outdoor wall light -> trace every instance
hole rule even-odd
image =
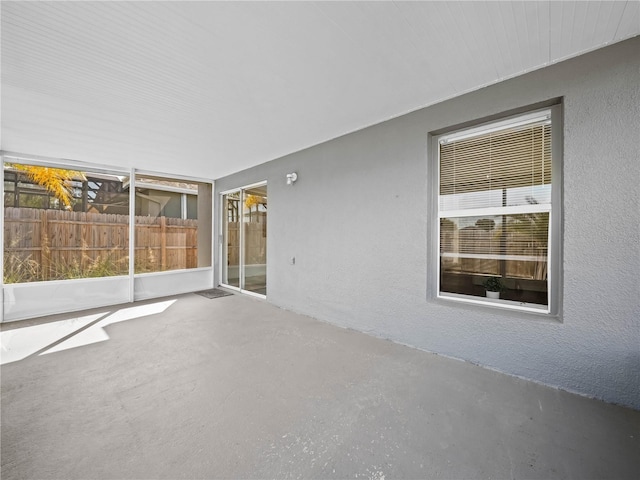
[[[286,174],[286,181],[287,185],[291,185],[296,181],[298,177],[296,172],[294,172]]]

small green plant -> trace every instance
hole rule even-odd
[[[483,285],[487,291],[498,292],[505,292],[505,287],[502,281],[501,277],[492,276],[483,282]]]

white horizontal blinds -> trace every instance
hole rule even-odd
[[[533,123],[502,128],[441,142],[440,147],[440,210],[445,211],[527,205],[551,205],[551,127],[548,120],[543,119]]]

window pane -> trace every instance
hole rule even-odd
[[[551,117],[553,109],[548,109],[445,135],[439,137],[438,184],[439,260],[440,264],[439,293],[495,298],[526,304],[549,305],[548,285],[549,265],[549,224],[552,205],[552,132]]]
[[[450,142],[440,146],[440,203],[439,207],[441,211],[538,204],[551,204],[551,126],[546,122],[523,127],[511,128]]]
[[[197,207],[198,199],[197,195],[186,195],[187,203],[187,218],[190,219],[197,219]]]
[[[505,289],[501,298],[515,301],[547,305],[548,238],[549,212],[525,213],[524,214],[452,218],[440,218],[440,251],[441,291],[476,296],[485,296],[485,289],[482,283],[490,276],[501,277]]]
[[[54,168],[5,163],[5,189],[11,183],[10,191],[5,191],[4,258],[4,283],[13,283],[122,275],[128,274],[129,193],[127,176],[109,175],[88,171],[76,171]]]
[[[190,181],[188,182],[161,177],[141,175],[136,177],[135,230],[135,273],[144,273],[211,266],[210,250],[211,246],[211,208],[210,204],[211,184]],[[187,218],[187,212],[183,210],[182,198],[185,194],[193,197],[197,208],[191,208],[192,217]]]
[[[244,283],[243,288],[266,296],[267,282],[266,284],[267,240],[267,185],[248,189],[243,191],[243,240],[244,250],[243,263]]]

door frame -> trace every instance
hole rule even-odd
[[[244,289],[245,274],[244,269],[245,264],[244,239],[244,228],[242,228],[243,218],[244,213],[243,192],[248,189],[261,186],[266,186],[268,183],[266,179],[261,181],[226,190],[219,192],[220,206],[220,221],[218,226],[221,234],[220,236],[219,255],[220,261],[219,272],[220,286],[228,289],[259,298],[266,299],[267,295],[261,294]],[[222,279],[225,278],[223,274],[226,262],[226,258],[224,254],[224,241],[225,223],[227,220],[227,212],[224,211],[224,196],[233,193],[240,193],[239,216],[239,226],[238,230],[239,242],[239,263],[238,267],[239,271],[239,287],[234,286],[223,283]],[[269,216],[267,213],[267,225]],[[267,246],[270,241],[267,240]],[[267,199],[268,197],[268,189],[267,191]],[[267,232],[269,231],[267,226]]]

